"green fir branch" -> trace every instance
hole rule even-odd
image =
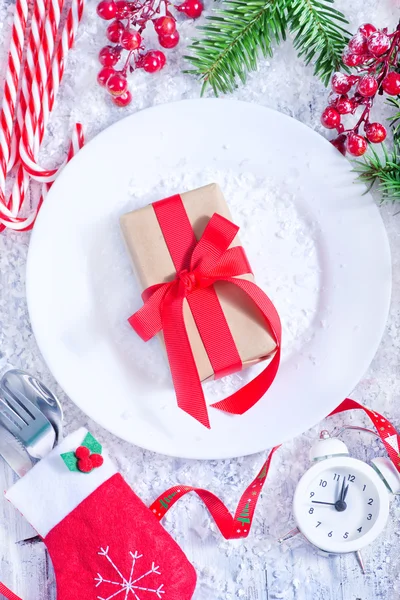
[[[272,54],[271,44],[274,39],[277,43],[286,37],[287,17],[286,4],[290,0],[226,0],[223,9],[215,9],[213,15],[207,18],[208,24],[198,28],[204,32],[204,37],[194,41],[190,47],[193,55],[185,57],[193,64],[194,68],[185,72],[193,74],[203,81],[202,94],[208,85],[212,87],[216,96],[219,92],[226,93],[235,90],[238,78],[245,84],[247,72],[257,69],[257,60],[260,53],[265,57]]]
[[[315,73],[327,84],[333,71],[338,68],[342,51],[349,38],[349,34],[343,26],[348,23],[342,13],[332,7],[333,0],[226,0],[221,8],[215,9],[212,16],[208,17],[206,25],[198,28],[204,33],[203,37],[194,41],[190,47],[191,54],[185,58],[195,67],[185,72],[193,74],[203,81],[202,93],[209,84],[216,95],[233,91],[236,87],[239,80],[244,84],[248,72],[257,69],[258,57],[272,55],[272,43],[279,43],[286,38],[286,33],[289,28],[295,36],[294,43],[299,55],[308,63],[315,60]]]
[[[393,151],[389,153],[385,145],[382,145],[383,151],[383,156],[378,155],[376,151],[371,148],[370,151],[363,161],[356,161],[356,166],[355,170],[358,174],[360,180],[364,181],[368,186],[368,192],[372,187],[378,181],[378,188],[382,194],[382,203],[390,199],[394,202],[400,202],[400,151],[396,144]]]
[[[341,58],[343,49],[350,39],[350,34],[343,26],[349,23],[342,13],[331,6],[335,0],[292,0],[290,10],[290,29],[295,34],[294,45],[298,52],[299,57],[304,57],[306,65],[316,58],[314,71],[315,75],[320,77],[325,85],[328,85],[332,72],[337,70],[342,64]]]
[[[400,97],[392,98],[394,97],[388,97],[386,103],[391,107],[396,109],[396,113],[387,119],[389,121],[392,128],[394,142],[396,145],[400,145]]]

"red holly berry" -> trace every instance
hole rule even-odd
[[[158,71],[162,68],[162,61],[158,55],[156,51],[151,51],[144,55],[141,60],[140,65],[146,72],[150,73],[154,73]],[[165,56],[161,51],[158,53],[163,55],[165,60]]]
[[[382,83],[382,87],[385,92],[390,95],[400,95],[400,74],[395,72],[391,72],[387,74]]]
[[[364,35],[365,37],[369,38],[371,34],[377,31],[376,27],[374,25],[367,23],[365,23],[358,28],[358,31]]]
[[[121,40],[121,44],[124,49],[129,50],[135,50],[139,48],[142,40],[141,36],[139,32],[133,29],[134,30],[126,30],[122,33]]]
[[[156,56],[159,60],[161,65],[161,69],[165,66],[166,62],[166,58],[165,53],[159,50],[154,50],[156,51],[153,51],[154,56]]]
[[[176,31],[176,22],[174,18],[170,16],[163,16],[165,17],[160,17],[153,21],[155,30],[159,35],[167,35],[172,33]]]
[[[105,20],[110,20],[116,17],[117,13],[117,6],[115,2],[107,0],[102,0],[97,7],[97,13],[99,17]]]
[[[115,73],[114,69],[110,67],[104,67],[98,74],[97,79],[98,83],[103,87],[105,87],[109,77]]]
[[[204,7],[202,3],[198,0],[185,0],[182,4],[175,7],[179,12],[183,12],[185,14],[190,18],[194,19],[200,17],[203,11]]]
[[[389,50],[390,46],[390,40],[388,36],[380,31],[376,31],[369,36],[368,43],[368,48],[369,52],[375,56],[381,56]]]
[[[351,155],[356,156],[361,156],[366,152],[367,148],[367,140],[362,136],[353,132],[350,132],[347,137],[347,150]]]
[[[83,458],[85,459],[80,459],[77,461],[77,465],[78,469],[82,472],[87,473],[91,472],[93,469],[93,465],[91,459],[92,458]]]
[[[325,127],[329,129],[333,129],[337,127],[340,123],[341,118],[339,112],[335,108],[331,107],[327,107],[323,112],[321,116],[321,122]]]
[[[85,459],[89,457],[90,455],[90,449],[84,446],[79,446],[75,452],[75,456],[79,459]]]
[[[119,96],[123,94],[127,91],[128,85],[127,79],[120,73],[116,73],[109,78],[106,85],[107,89],[111,95],[115,96]]]
[[[108,39],[112,42],[116,44],[120,42],[121,36],[124,31],[125,31],[125,27],[123,23],[120,21],[116,20],[110,24],[107,28],[106,34]]]
[[[335,107],[339,114],[346,114],[350,113],[353,109],[354,105],[352,100],[346,97],[341,97],[336,103]]]
[[[167,35],[160,35],[159,38],[159,42],[162,47],[169,49],[176,47],[179,42],[180,37],[178,31],[176,31],[172,33]]]
[[[331,144],[344,155],[346,154],[346,144],[347,136],[342,134],[335,139],[331,141]]]
[[[374,96],[378,88],[378,83],[376,79],[371,75],[366,75],[362,76],[358,82],[357,88],[357,92],[361,95],[365,97],[370,97]]]
[[[343,63],[347,66],[352,67],[359,66],[365,63],[368,58],[368,56],[355,54],[346,49],[343,54],[342,57]]]
[[[103,465],[104,461],[103,457],[99,454],[92,454],[90,458],[93,468],[97,468]]]
[[[348,44],[348,47],[351,53],[359,55],[365,54],[368,50],[368,42],[367,37],[362,34],[359,30],[351,39]]]
[[[118,61],[120,57],[120,53],[114,47],[110,46],[106,46],[100,50],[99,55],[99,60],[102,65],[107,67],[111,67],[115,65]]]
[[[364,130],[367,138],[369,142],[376,143],[382,143],[385,139],[387,135],[386,128],[381,124],[377,122],[369,123],[364,126]]]
[[[346,94],[350,90],[352,86],[351,77],[341,72],[337,72],[333,74],[331,85],[332,83],[332,89],[339,94]]]
[[[128,18],[130,15],[130,11],[131,5],[128,1],[124,0],[118,0],[115,2],[116,6],[116,14],[117,18],[122,19]]]

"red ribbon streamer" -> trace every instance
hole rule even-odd
[[[11,600],[21,600],[21,598],[17,596],[8,588],[3,584],[0,581],[0,595],[4,596],[6,599]]]
[[[220,377],[239,370],[242,365],[238,352],[213,286],[218,281],[224,281],[240,288],[257,306],[265,319],[266,327],[273,337],[276,344],[276,351],[271,361],[261,373],[245,386],[227,398],[211,406],[232,414],[243,414],[259,401],[274,381],[280,361],[281,325],[277,311],[269,298],[254,282],[236,278],[252,271],[242,247],[229,248],[237,233],[239,228],[219,214],[214,214],[207,225],[201,238],[197,243],[180,195],[152,204],[177,272],[176,278],[172,281],[152,286],[143,292],[144,305],[128,321],[143,340],[147,341],[162,330],[179,407],[210,429],[207,407],[201,383],[185,326],[183,314],[184,299],[187,299],[216,377]]]
[[[167,490],[152,503],[150,510],[154,513],[158,520],[162,519],[171,507],[182,497],[191,491],[196,492],[205,504],[224,538],[229,539],[245,538],[249,535],[257,503],[267,477],[273,455],[280,446],[276,446],[271,451],[261,470],[242,495],[235,513],[233,517],[223,502],[214,494],[206,490],[190,486],[175,486]],[[400,448],[400,437],[391,423],[380,414],[366,407],[351,399],[345,399],[328,417],[348,410],[357,409],[363,410],[371,419],[383,443],[388,454],[396,469],[400,474],[400,455],[387,440],[395,437]]]

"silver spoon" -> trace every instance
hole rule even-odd
[[[63,427],[63,413],[61,405],[59,401],[53,393],[37,378],[19,369],[11,369],[4,374],[0,381],[0,393],[10,394],[17,398],[23,402],[25,398],[35,404],[36,406],[44,415],[52,425],[55,431],[55,445],[61,440]]]

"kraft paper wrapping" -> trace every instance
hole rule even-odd
[[[120,220],[121,229],[133,267],[143,289],[159,283],[170,281],[175,278],[176,272],[159,224],[152,206],[147,206],[123,215]],[[214,286],[243,364],[243,369],[266,359],[274,352],[276,345],[273,339],[265,327],[265,322],[258,310],[249,298],[239,289],[224,282],[218,282]],[[180,194],[186,211],[198,241],[211,217],[215,212],[232,221],[231,215],[221,190],[217,184],[211,184],[198,189]],[[201,381],[213,378],[214,373],[187,301],[184,301],[184,320]],[[231,246],[240,245],[239,235],[237,236]],[[254,280],[252,274],[246,274],[240,278]],[[163,337],[160,333],[159,338],[163,344]]]

